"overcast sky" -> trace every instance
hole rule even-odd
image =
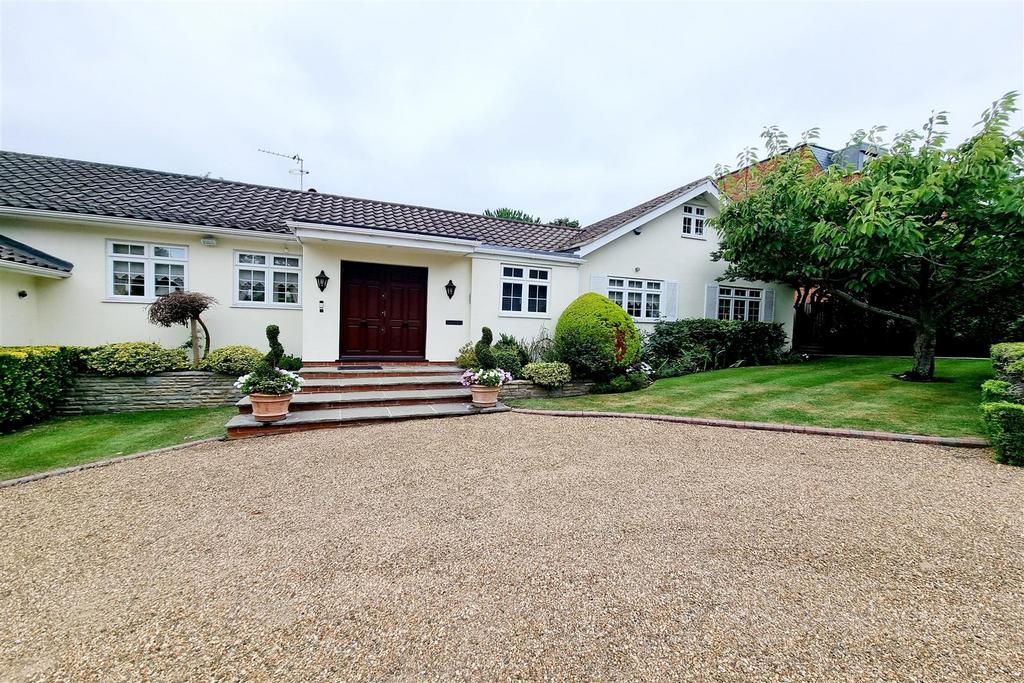
[[[854,129],[883,123],[893,130],[919,126],[932,108],[950,110],[954,138],[964,138],[989,102],[1008,90],[1024,88],[1024,3],[849,3],[581,4],[22,3],[0,2],[2,49],[2,148],[10,150],[107,162],[297,188],[290,161],[260,154],[260,147],[305,157],[309,185],[326,192],[475,212],[506,204],[548,219],[568,215],[591,222],[709,173],[716,162],[732,163],[745,144],[757,145],[762,126],[777,123],[797,138],[800,130],[820,125],[824,146],[842,146]]]

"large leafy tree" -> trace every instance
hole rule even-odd
[[[896,136],[887,149],[869,161],[859,173],[838,163],[823,173],[817,172],[809,155],[789,151],[771,128],[765,134],[777,153],[770,163],[758,164],[738,199],[725,204],[716,222],[721,242],[717,257],[730,262],[725,277],[782,282],[805,290],[818,288],[863,309],[912,325],[915,332],[913,365],[904,376],[908,379],[932,379],[937,331],[968,306],[1011,287],[1020,293],[1024,278],[1024,131],[1010,129],[1010,116],[1016,109],[1016,93],[1008,93],[984,112],[975,135],[955,148],[946,146],[946,112],[934,113],[920,131],[907,131]],[[880,142],[877,127],[867,134],[859,132],[854,141]],[[887,301],[871,294],[881,289],[892,294]]]

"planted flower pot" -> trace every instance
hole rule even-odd
[[[492,407],[496,406],[500,386],[489,386],[478,384],[471,384],[470,388],[472,396],[472,404],[477,407],[484,408]]]
[[[284,418],[288,413],[289,406],[293,396],[293,393],[281,394],[273,394],[251,393],[249,397],[252,405],[252,415],[256,421],[267,423],[278,421]]]

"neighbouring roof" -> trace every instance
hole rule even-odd
[[[4,262],[49,269],[55,271],[69,273],[72,269],[74,264],[58,258],[0,234],[0,262]]]
[[[704,177],[665,193],[631,208],[608,217],[583,228],[571,243],[573,247],[578,247],[593,241],[687,193],[704,183],[710,181],[710,177]]]
[[[495,246],[544,251],[563,251],[579,237],[579,228],[525,223],[448,210],[280,188],[129,167],[12,152],[0,150],[0,206],[159,221],[270,233],[291,234],[286,221],[301,221],[427,235],[471,239]]]
[[[867,159],[885,152],[881,147],[867,143],[858,143],[838,150],[834,150],[811,144],[807,145],[821,169],[825,170],[838,163],[848,164],[854,172],[862,170]]]

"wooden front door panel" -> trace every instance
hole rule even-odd
[[[388,358],[421,359],[425,357],[426,311],[426,291],[427,273],[426,268],[343,262],[341,294],[341,340],[339,353],[341,358]]]

